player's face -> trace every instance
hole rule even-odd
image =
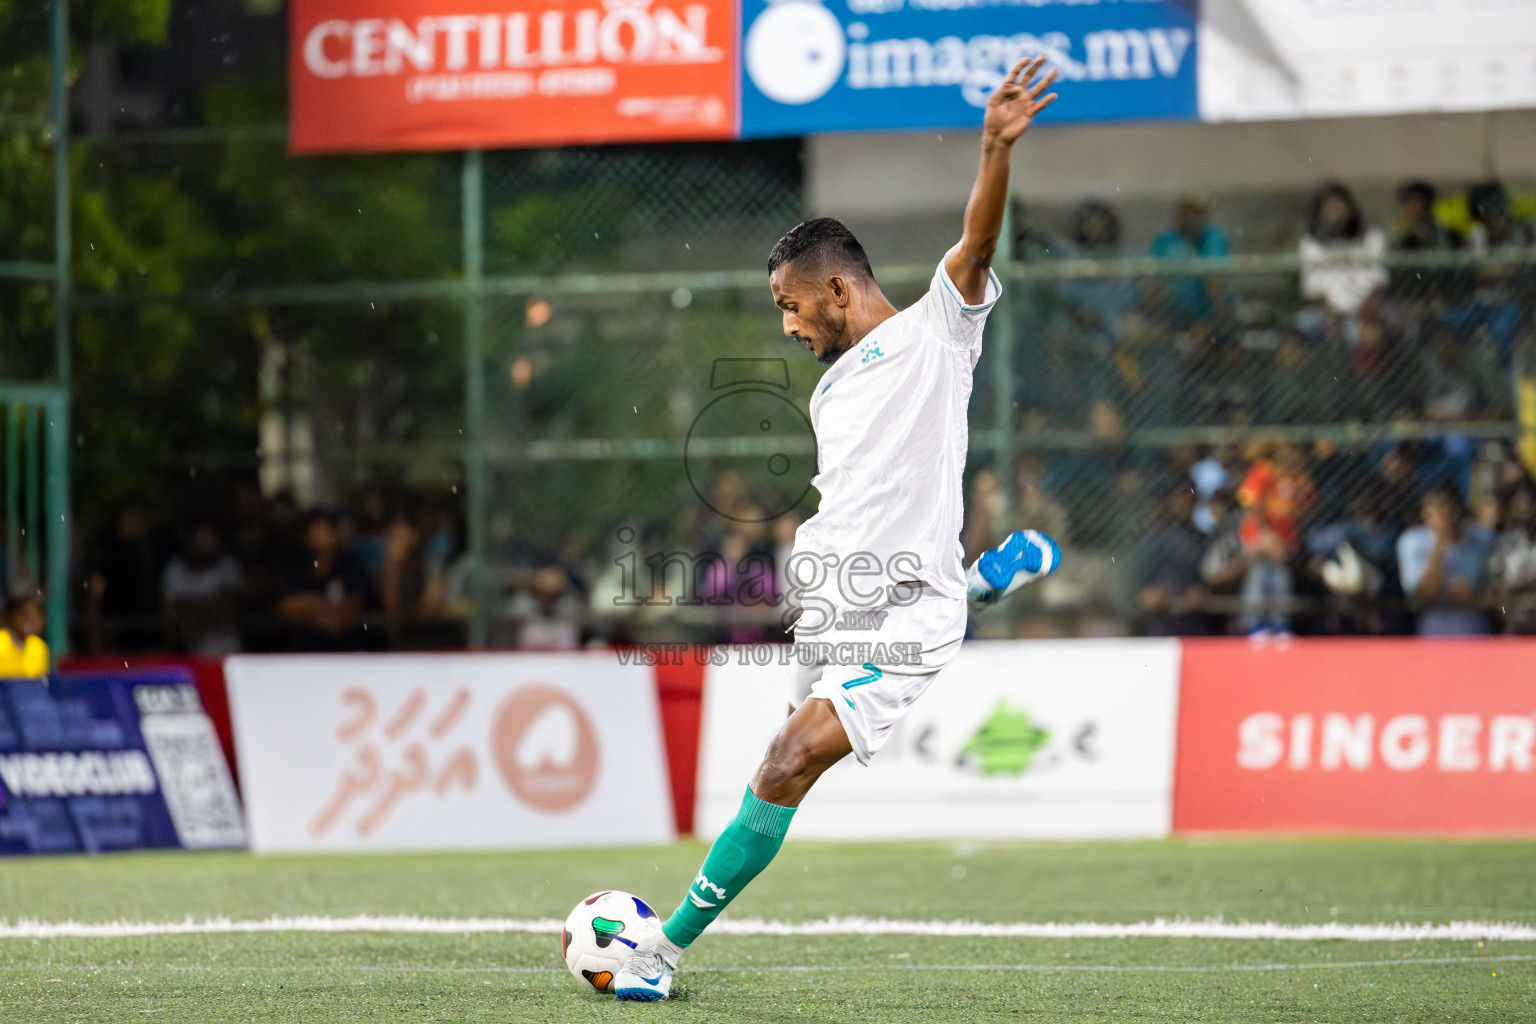
[[[843,353],[842,337],[846,327],[846,312],[835,299],[837,290],[827,282],[813,280],[787,266],[781,266],[770,274],[770,286],[775,302],[782,311],[783,330],[786,336],[807,347],[822,364],[831,365]]]

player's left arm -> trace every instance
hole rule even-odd
[[[979,172],[966,207],[962,240],[946,255],[945,269],[968,306],[985,302],[989,271],[999,242],[1008,194],[1011,150],[1034,118],[1058,97],[1054,92],[1042,95],[1057,77],[1056,68],[1030,85],[1045,63],[1045,55],[1019,61],[991,97],[985,112]]]

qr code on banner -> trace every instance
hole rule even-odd
[[[241,811],[227,767],[209,719],[201,713],[146,714],[141,721],[141,730],[159,779],[164,799],[183,848],[244,847],[245,833]]]

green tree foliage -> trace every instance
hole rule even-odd
[[[463,305],[457,301],[392,301],[362,283],[454,279],[461,273],[461,157],[457,153],[294,157],[275,128],[287,121],[286,67],[279,61],[202,82],[196,119],[213,130],[185,143],[124,135],[73,140],[74,396],[77,519],[87,535],[99,529],[119,501],[133,495],[169,519],[186,510],[211,511],[234,475],[255,472],[262,409],[261,354],[280,346],[288,367],[280,403],[311,415],[317,453],[329,478],[340,485],[399,482],[452,492],[463,425]],[[722,266],[721,246],[763,250],[797,212],[798,194],[756,155],[618,149],[497,154],[486,161],[504,177],[487,182],[487,267],[493,273],[660,269],[663,249],[696,270]],[[548,326],[525,324],[522,298],[491,304],[486,372],[493,444],[508,451],[537,438],[681,438],[708,393],[711,360],[722,355],[790,355],[776,340],[776,315],[763,295],[725,297],[710,311],[677,308],[665,297],[607,296],[587,305],[561,300]],[[52,182],[47,133],[47,11],[38,0],[0,0],[0,259],[52,260]],[[627,514],[666,519],[689,492],[678,459],[649,462],[512,463],[497,499],[525,538],[536,523],[555,536],[576,517],[596,525]],[[0,281],[0,379],[51,374],[52,292],[48,284],[11,287]],[[165,43],[170,0],[71,0],[72,78],[99,38],[146,48]],[[358,286],[326,302],[223,300],[225,293],[318,285]],[[747,211],[741,230],[720,228],[721,209]],[[508,370],[521,358],[533,367],[531,380],[515,387]]]
[[[72,147],[73,257],[78,296],[73,346],[77,514],[87,534],[100,526],[118,501],[132,494],[169,518],[226,490],[230,473],[249,474],[257,465],[258,363],[262,345],[275,343],[309,357],[288,398],[324,411],[316,425],[321,453],[350,451],[363,443],[382,450],[419,437],[457,435],[462,382],[455,316],[440,305],[363,299],[337,305],[225,306],[216,295],[231,288],[447,277],[458,271],[457,160],[451,156],[290,158],[281,138],[232,132],[226,141],[179,145],[130,137],[75,140]],[[0,200],[0,259],[52,260],[52,176],[47,131],[47,12],[24,0],[0,0],[0,103]],[[52,286],[0,287],[0,378],[39,378],[51,374]],[[153,46],[166,41],[170,0],[75,0],[71,7],[72,79],[94,39]],[[280,125],[286,120],[285,68],[280,64],[205,83],[201,116],[214,129]]]

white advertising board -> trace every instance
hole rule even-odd
[[[1177,640],[987,641],[969,643],[912,709],[868,768],[849,758],[822,776],[795,817],[791,837],[824,839],[1161,837],[1170,832],[1180,647]],[[745,786],[786,714],[786,667],[742,665],[733,656],[728,665],[709,668],[705,684],[695,828],[701,838],[712,838],[736,812]]]
[[[611,652],[552,655],[428,654],[417,655],[239,656],[225,664],[252,849],[259,851],[509,849],[653,843],[673,839],[674,828],[653,671],[640,665],[620,665]]]
[[[1201,10],[1198,80],[1200,117],[1206,121],[1275,119],[1510,108],[1536,106],[1536,0],[1415,0],[1406,3],[1377,0],[1205,0]]]

